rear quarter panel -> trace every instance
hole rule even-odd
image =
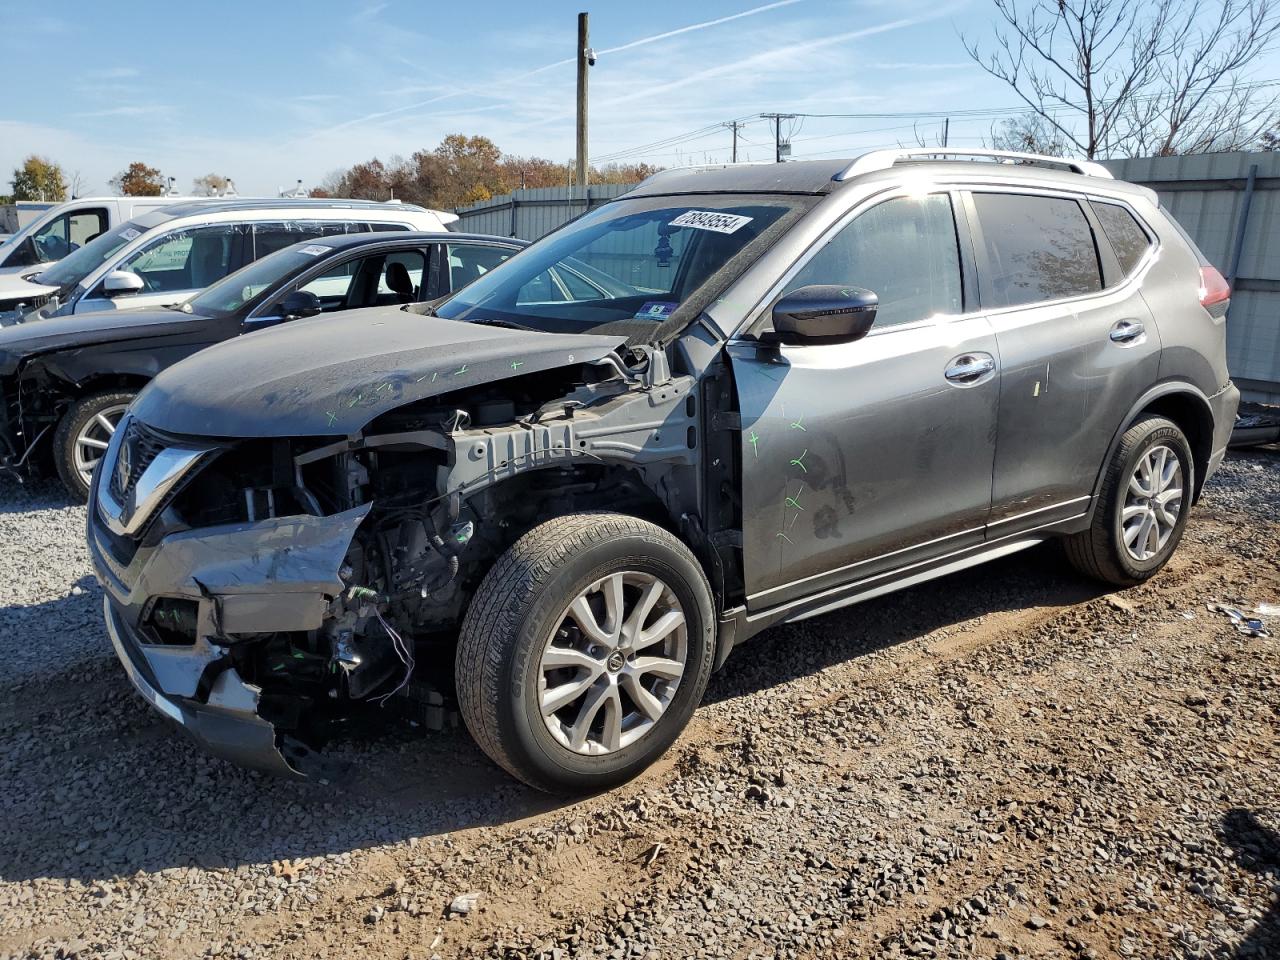
[[[1199,303],[1199,261],[1163,211],[1144,204],[1136,207],[1143,218],[1158,234],[1160,245],[1156,259],[1142,284],[1142,294],[1158,327],[1162,346],[1159,376],[1160,380],[1183,380],[1191,382],[1207,397],[1218,394],[1230,380],[1227,369],[1225,319],[1212,317]]]

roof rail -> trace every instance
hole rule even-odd
[[[974,158],[989,159],[1005,163],[1018,162],[1065,169],[1078,174],[1113,179],[1112,173],[1099,163],[1087,160],[999,150],[934,148],[894,149],[873,151],[860,156],[832,178],[836,181],[843,181],[862,174],[892,168],[897,161],[912,160],[959,158]]]

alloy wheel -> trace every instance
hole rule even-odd
[[[1121,516],[1122,539],[1125,549],[1131,558],[1140,562],[1148,561],[1163,549],[1176,527],[1183,502],[1183,472],[1181,462],[1176,452],[1168,446],[1160,444],[1149,449],[1141,456],[1130,477]]]
[[[93,471],[105,452],[119,422],[127,408],[128,404],[114,404],[104,408],[88,419],[81,427],[75,437],[73,455],[73,466],[87,487],[91,482]]]
[[[687,623],[683,609],[670,587],[655,575],[633,571],[612,573],[593,583],[575,597],[561,615],[540,656],[538,690],[539,708],[547,728],[558,743],[577,753],[593,755],[611,754],[639,740],[661,719],[672,702],[686,666],[688,651]]]

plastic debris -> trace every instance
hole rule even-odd
[[[1219,612],[1228,616],[1238,631],[1247,635],[1255,637],[1271,637],[1262,619],[1250,617],[1237,608],[1215,603],[1207,603],[1206,608],[1212,612]]]

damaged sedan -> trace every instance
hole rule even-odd
[[[88,539],[115,651],[141,695],[213,753],[259,769],[304,776],[324,769],[318,750],[357,717],[400,706],[428,718],[456,706],[479,747],[513,776],[560,793],[603,789],[637,775],[666,750],[688,722],[711,676],[735,645],[775,623],[799,620],[1059,537],[1079,568],[1114,584],[1140,583],[1168,561],[1204,481],[1222,459],[1237,396],[1226,375],[1220,287],[1147,190],[1115,181],[1094,165],[1033,156],[1020,165],[937,161],[889,151],[854,161],[669,171],[571,223],[441,302],[365,309],[225,342],[159,374],[123,416],[91,484]],[[1059,270],[1034,233],[1002,239],[1028,221],[1082,266]]]

